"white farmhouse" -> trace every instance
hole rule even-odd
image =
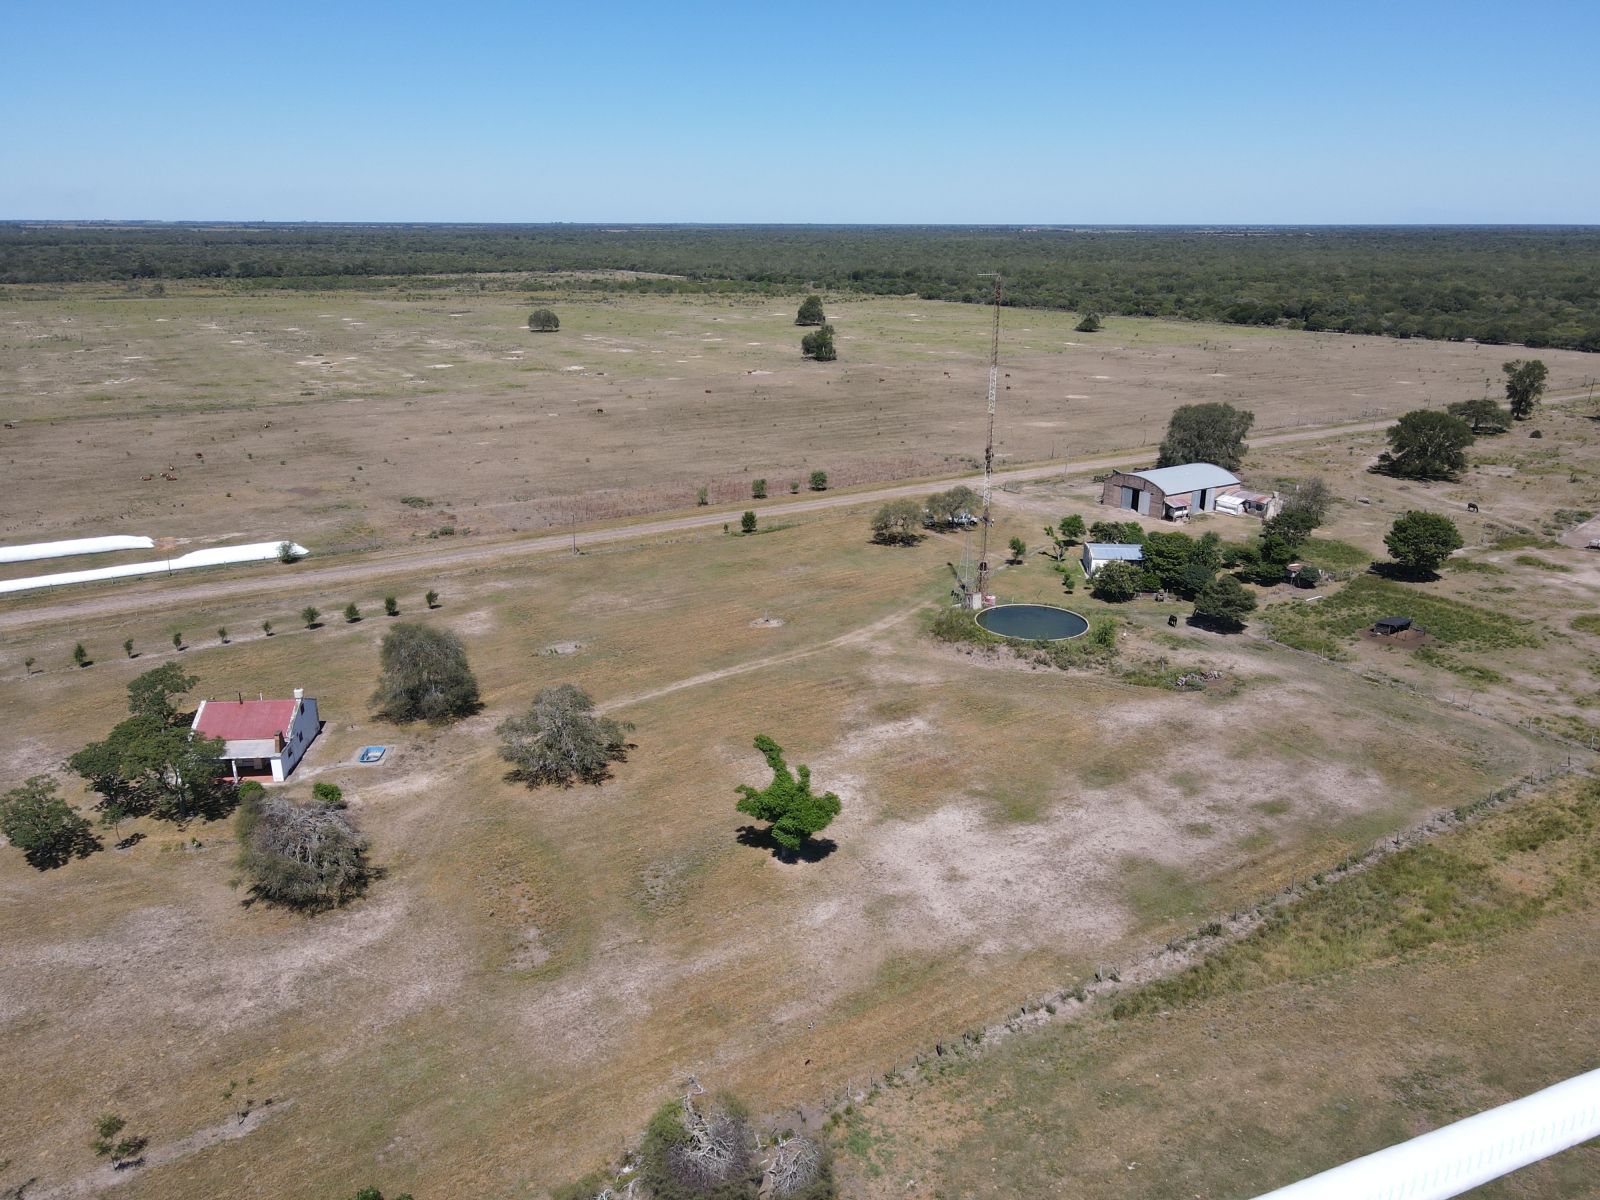
[[[292,699],[220,701],[208,699],[201,702],[191,726],[196,735],[224,740],[223,760],[228,761],[234,779],[257,778],[283,782],[293,770],[321,729],[316,699],[305,697],[303,689],[295,688]]]

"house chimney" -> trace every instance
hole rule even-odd
[[[304,699],[304,689],[299,687],[293,688],[293,698],[298,701]]]

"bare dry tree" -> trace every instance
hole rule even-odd
[[[803,1136],[781,1137],[769,1150],[766,1171],[762,1187],[762,1194],[780,1198],[794,1195],[810,1187],[819,1179],[824,1163],[822,1152],[817,1143]]]
[[[695,1097],[705,1095],[705,1089],[691,1076],[683,1101],[682,1118],[686,1139],[672,1147],[668,1156],[669,1168],[680,1183],[690,1187],[707,1190],[751,1172],[753,1162],[751,1133],[745,1120],[720,1104],[712,1103],[704,1113],[694,1107]]]

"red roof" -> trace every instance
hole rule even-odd
[[[229,701],[207,700],[199,711],[194,728],[200,735],[232,741],[239,740],[271,739],[277,734],[287,734],[298,702],[292,699],[287,700]]]

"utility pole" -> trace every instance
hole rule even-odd
[[[987,592],[989,571],[988,542],[991,521],[991,502],[994,447],[994,431],[998,385],[998,365],[1002,292],[1002,276],[997,272],[991,274],[994,279],[991,351],[987,395],[987,427],[982,494],[981,535],[977,580],[977,603],[980,608]]]

